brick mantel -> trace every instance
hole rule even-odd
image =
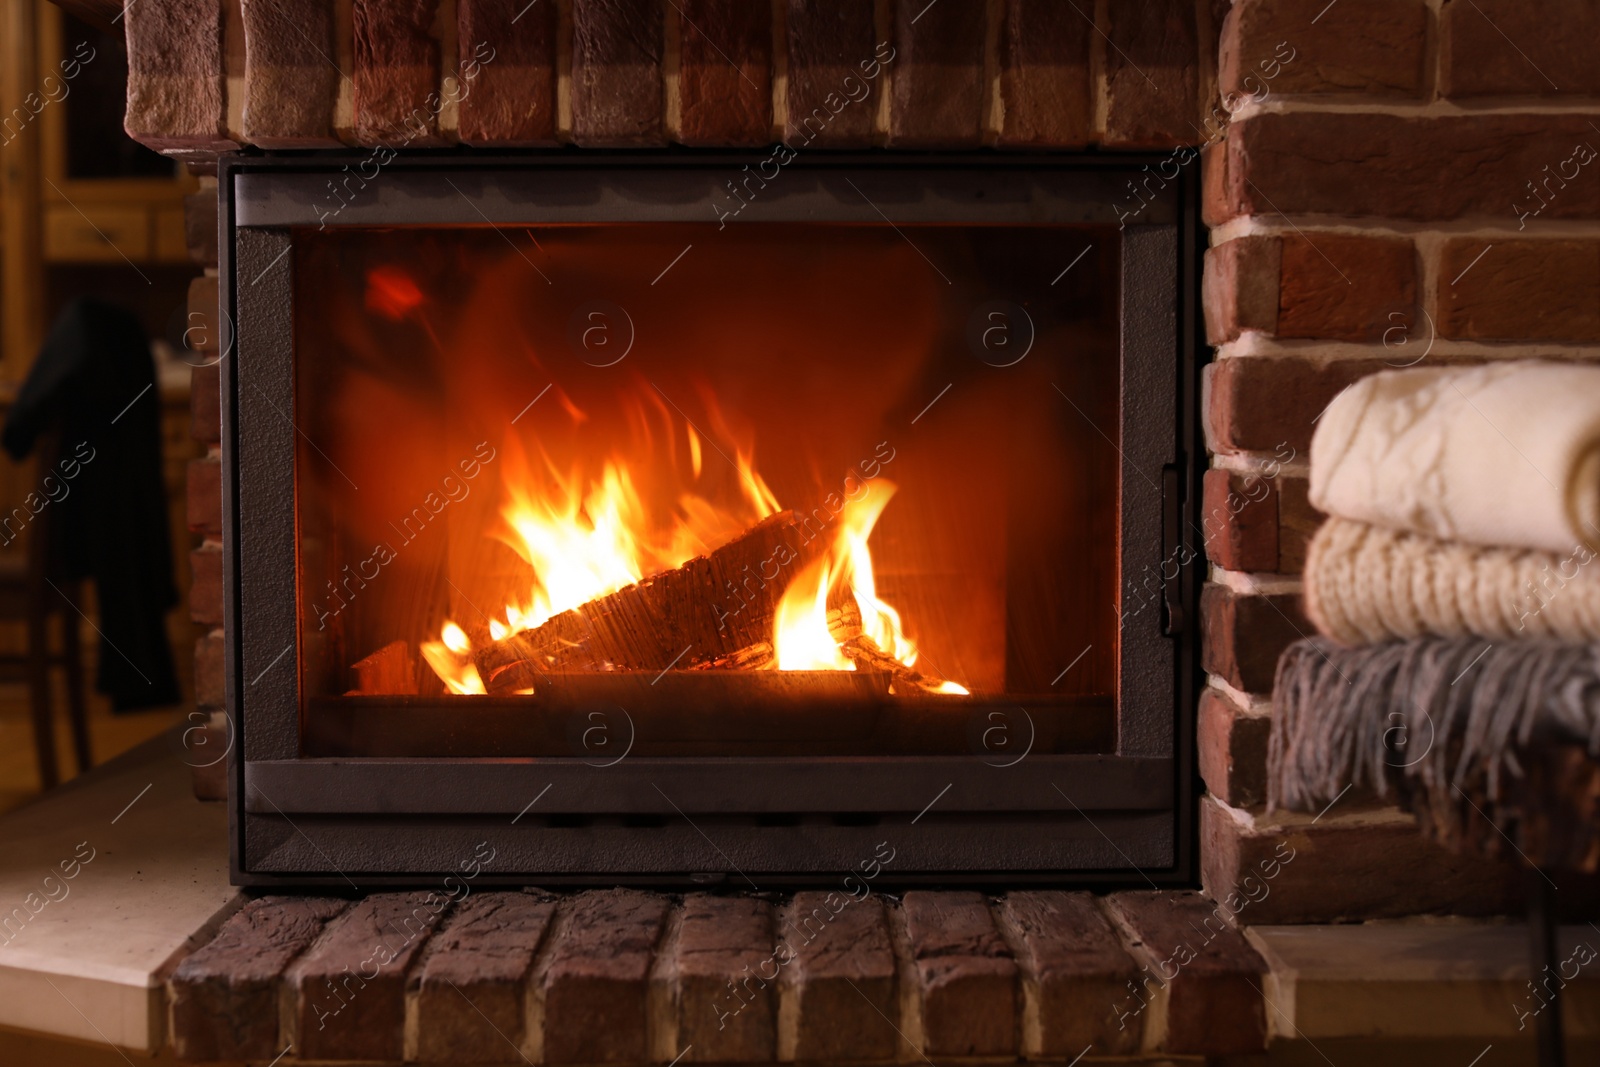
[[[176,157],[200,162],[241,144],[266,148],[580,145],[754,147],[781,141],[811,147],[976,148],[983,145],[1063,149],[1090,146],[1166,149],[1199,140],[1214,80],[1219,2],[1178,0],[1111,5],[1094,25],[1095,4],[1039,0],[779,0],[544,0],[526,5],[493,0],[354,0],[329,17],[325,0],[144,0],[126,8],[131,62],[126,126],[131,136]]]

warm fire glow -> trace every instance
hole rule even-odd
[[[470,659],[471,643],[464,631],[453,622],[446,621],[441,630],[441,640],[421,642],[421,651],[424,658],[451,692],[465,695],[484,694],[486,690],[478,671]]]
[[[722,507],[690,488],[679,494],[675,513],[662,521],[651,515],[625,460],[617,456],[604,462],[597,479],[588,481],[580,470],[559,471],[546,455],[535,469],[512,437],[505,448],[506,504],[501,511],[508,528],[499,537],[533,568],[533,584],[524,597],[506,604],[503,620],[490,620],[490,634],[494,640],[539,626],[552,617],[702,555],[779,510],[776,498],[742,451],[736,457],[742,499]],[[694,481],[700,481],[701,464],[700,441],[692,426],[685,426]]]
[[[561,468],[542,450],[531,458],[513,437],[502,448],[506,502],[500,511],[507,527],[496,534],[529,565],[533,578],[527,589],[509,596],[500,614],[488,622],[488,637],[494,641],[541,626],[547,620],[717,549],[783,508],[744,450],[735,450],[738,493],[724,492],[719,502],[703,487],[704,442],[693,426],[667,419],[687,445],[688,471],[674,471],[682,486],[669,515],[651,507],[638,479],[658,476],[616,454],[602,463],[598,472]],[[830,603],[837,621],[844,605],[853,603],[860,616],[860,633],[887,657],[910,669],[919,657],[898,612],[879,597],[868,542],[879,517],[895,493],[895,486],[882,478],[861,482],[862,493],[842,508],[825,557],[804,567],[789,579],[775,613],[772,666],[780,670],[855,671],[858,665],[829,627]],[[472,659],[473,641],[456,622],[445,622],[439,640],[421,644],[423,657],[454,694],[481,694],[487,692]],[[932,693],[967,693],[956,683],[927,678],[921,686]]]
[[[787,587],[776,612],[774,644],[779,670],[855,670],[857,665],[844,654],[828,626],[830,592],[849,590],[860,613],[863,632],[884,652],[909,668],[915,665],[918,650],[905,633],[898,612],[878,598],[868,541],[875,524],[897,488],[884,479],[863,483],[864,491],[859,500],[847,502],[839,517],[834,541],[825,558],[802,571]]]
[[[775,614],[774,648],[778,670],[856,670],[855,663],[844,655],[828,627],[828,592],[842,572],[829,560],[822,560],[805,567],[786,589]]]

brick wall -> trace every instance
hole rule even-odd
[[[1588,0],[1556,0],[1536,7],[1506,0],[1234,0],[1220,33],[1219,90],[1249,97],[1205,156],[1205,220],[1212,229],[1204,295],[1208,340],[1218,347],[1207,375],[1205,422],[1213,461],[1204,501],[1214,581],[1205,594],[1207,688],[1200,709],[1201,771],[1209,793],[1203,804],[1202,863],[1213,894],[1239,885],[1256,853],[1287,835],[1299,848],[1294,884],[1280,886],[1254,921],[1493,909],[1505,902],[1505,870],[1461,863],[1416,839],[1407,819],[1349,795],[1317,821],[1268,819],[1262,809],[1272,663],[1285,644],[1311,629],[1297,608],[1306,539],[1320,519],[1306,504],[1306,454],[1316,417],[1339,390],[1361,376],[1390,367],[1525,357],[1595,358],[1600,344],[1600,166],[1578,163],[1600,145],[1599,69],[1579,58],[1600,27],[1600,7]],[[1270,80],[1262,66],[1286,40],[1297,54]]]

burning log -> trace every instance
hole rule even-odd
[[[775,670],[777,666],[776,650],[771,640],[764,640],[731,653],[718,656],[695,665],[690,669],[701,670]],[[852,601],[828,610],[828,627],[834,639],[840,643],[863,636],[859,610]]]
[[[410,643],[397,639],[353,664],[356,686],[346,695],[417,695],[419,691],[418,678],[418,663]]]
[[[830,609],[828,615],[829,630],[844,656],[855,664],[858,674],[888,677],[897,694],[916,694],[934,690],[938,684],[913,669],[909,668],[881,649],[877,643],[863,632],[859,609],[852,601]],[[777,666],[775,649],[770,642],[763,641],[733,653],[715,658],[696,665],[693,670],[772,670]],[[813,674],[833,672],[797,672]]]
[[[509,693],[535,686],[539,675],[550,671],[685,669],[755,655],[747,650],[772,641],[774,614],[787,582],[802,568],[825,553],[830,540],[814,521],[786,510],[766,518],[739,537],[708,554],[556,616],[538,627],[478,646],[472,657],[489,693]]]
[[[776,651],[771,642],[761,642],[730,654],[722,656],[694,665],[691,669],[698,670],[734,670],[757,671],[771,670],[776,668]]]

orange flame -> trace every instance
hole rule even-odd
[[[864,483],[865,491],[859,500],[848,501],[838,517],[838,530],[825,558],[805,568],[785,590],[776,612],[774,644],[779,670],[855,670],[855,663],[845,656],[828,627],[828,601],[831,590],[848,587],[860,612],[863,632],[883,651],[909,668],[915,664],[918,655],[914,643],[906,636],[899,613],[878,597],[868,540],[876,523],[896,491],[895,485],[883,479]]]
[[[830,558],[807,565],[785,590],[775,613],[774,648],[778,670],[856,670],[855,664],[843,654],[828,625],[828,593],[843,573]]]
[[[506,497],[501,513],[507,527],[497,535],[531,567],[532,581],[526,590],[508,597],[502,612],[487,625],[492,641],[536,627],[552,618],[715,549],[782,508],[776,496],[755,468],[752,455],[736,448],[737,498],[718,502],[703,489],[702,438],[692,424],[684,424],[689,472],[674,471],[680,489],[669,515],[661,515],[636,483],[635,469],[622,455],[612,455],[592,474],[577,466],[563,472],[541,447],[537,462],[531,461],[515,438],[506,440],[501,471]],[[825,557],[804,567],[786,586],[775,613],[773,640],[777,670],[857,670],[829,628],[829,601],[840,603],[847,594],[859,610],[863,633],[888,655],[910,669],[918,660],[918,649],[907,634],[900,614],[879,597],[868,541],[881,514],[897,490],[893,483],[880,479],[863,483],[865,491],[840,511],[836,533]],[[473,663],[471,638],[454,622],[445,622],[439,640],[421,643],[423,657],[454,694],[482,694],[486,688]],[[928,679],[923,686],[934,693],[966,693],[957,683]],[[656,407],[677,436],[676,420],[657,402]],[[668,462],[677,463],[669,440]]]
[[[490,635],[494,640],[539,626],[548,619],[711,551],[780,509],[777,500],[744,451],[735,451],[740,499],[720,505],[693,488],[684,488],[669,516],[653,514],[626,460],[617,455],[603,462],[597,477],[587,478],[579,467],[563,473],[543,452],[541,469],[534,468],[514,438],[507,440],[503,472],[507,500],[501,511],[507,529],[498,536],[532,568],[533,580],[525,595],[508,601],[500,618],[490,620]],[[700,438],[691,425],[684,425],[693,472],[688,485],[702,481]]]
[[[441,630],[441,640],[422,642],[421,651],[424,658],[451,692],[465,695],[484,694],[486,690],[478,671],[470,659],[471,643],[464,631],[453,622],[446,621]]]

